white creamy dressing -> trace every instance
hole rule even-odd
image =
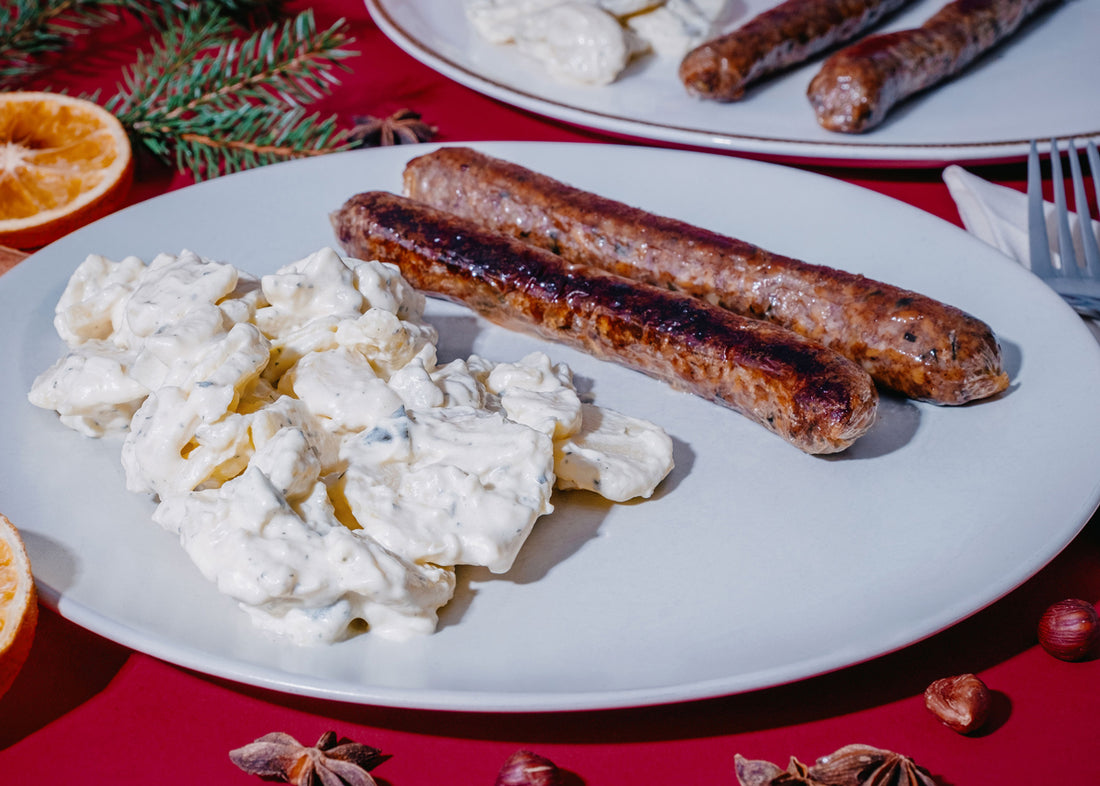
[[[508,44],[535,60],[555,79],[569,83],[605,85],[614,81],[635,57],[651,52],[662,58],[678,60],[692,48],[715,34],[729,0],[465,0],[465,14],[472,28],[488,42],[499,45]]]
[[[456,565],[482,565],[495,572],[507,572],[538,518],[552,511],[552,489],[588,489],[616,502],[650,495],[672,468],[672,440],[655,425],[580,401],[567,368],[536,352],[515,362],[494,363],[478,356],[437,364],[435,330],[423,317],[424,299],[392,265],[341,258],[334,250],[324,249],[260,279],[189,252],[158,255],[148,266],[133,256],[117,262],[92,254],[76,269],[56,308],[55,326],[69,351],[36,380],[29,395],[32,404],[57,411],[63,423],[90,437],[119,435],[127,489],[155,498],[154,521],[175,534],[203,575],[242,606],[257,625],[303,644],[339,640],[356,620],[364,620],[373,632],[395,638],[434,631],[438,611],[454,594]]]

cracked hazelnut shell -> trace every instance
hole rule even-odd
[[[926,707],[947,726],[953,730],[962,734],[968,734],[980,728],[988,718],[991,702],[990,691],[981,679],[972,674],[964,674],[937,680],[930,684],[924,694]]]

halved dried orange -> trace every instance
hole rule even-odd
[[[115,116],[92,101],[45,92],[0,92],[0,244],[22,249],[36,249],[121,206],[129,190],[133,175],[131,147],[124,128]]]
[[[0,514],[0,697],[4,694],[11,685],[28,656],[37,623],[37,597],[28,556],[22,539],[18,531],[6,517]]]

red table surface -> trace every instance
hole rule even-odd
[[[302,698],[236,684],[182,669],[100,638],[44,608],[31,656],[9,693],[0,700],[0,772],[5,783],[244,784],[261,782],[233,766],[226,753],[270,731],[284,731],[311,745],[326,729],[379,748],[392,756],[373,773],[387,786],[492,783],[503,760],[520,747],[536,750],[563,767],[572,786],[620,786],[643,783],[735,785],[734,754],[786,764],[792,754],[806,763],[849,743],[866,743],[907,754],[932,772],[940,786],[1070,783],[1100,784],[1100,660],[1069,664],[1050,657],[1036,644],[1036,620],[1047,605],[1066,596],[1100,600],[1100,517],[1094,517],[1075,541],[1043,571],[1001,601],[936,636],[870,662],[793,684],[739,695],[665,706],[587,712],[486,714],[393,709]],[[417,63],[384,37],[357,0],[312,3],[321,25],[347,18],[359,52],[336,94],[322,104],[325,113],[383,115],[410,106],[439,129],[436,141],[519,140],[637,143],[545,119],[481,96]],[[111,94],[137,43],[127,30],[105,32],[81,46],[79,57],[27,86]],[[937,169],[803,167],[864,186],[958,224],[958,215]],[[994,714],[984,730],[970,737],[951,732],[924,709],[922,691],[936,678],[965,672],[976,672],[995,693]],[[190,179],[146,160],[140,167],[131,202],[187,185]],[[977,168],[983,177],[1022,189],[1024,167],[1016,164]]]

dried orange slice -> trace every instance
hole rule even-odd
[[[124,128],[115,116],[92,101],[46,92],[0,92],[0,244],[21,249],[36,249],[121,206],[132,184],[133,170],[131,147]]]
[[[4,694],[11,685],[26,659],[32,643],[37,622],[37,598],[29,560],[21,537],[18,531],[7,518],[0,514],[0,697]]]

